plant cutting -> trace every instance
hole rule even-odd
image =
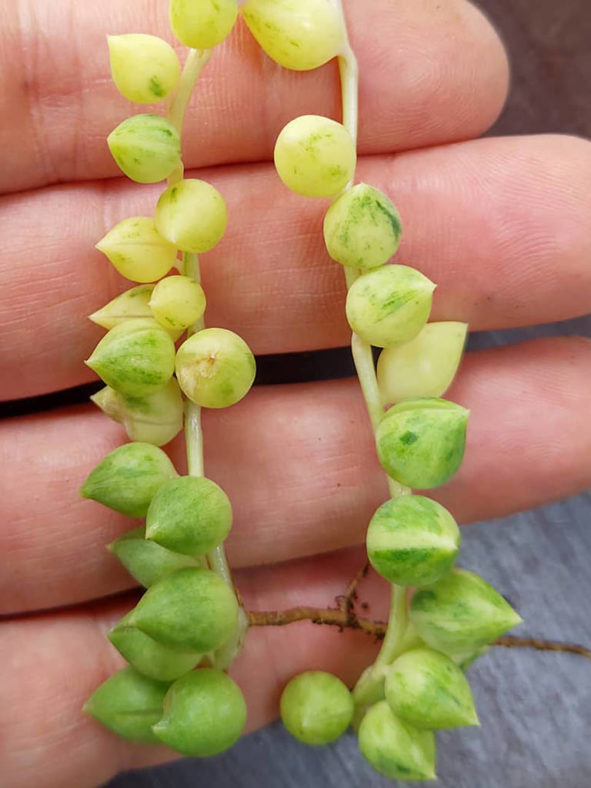
[[[463,466],[444,486],[392,497],[380,465],[361,390],[351,372],[345,278],[323,242],[323,221],[334,198],[307,198],[289,190],[273,168],[273,147],[283,127],[299,116],[324,117],[343,126],[336,58],[312,73],[284,70],[267,56],[241,20],[204,69],[180,136],[185,179],[210,183],[227,203],[227,233],[211,251],[200,252],[201,288],[166,258],[178,259],[177,241],[163,243],[154,219],[166,182],[144,185],[123,178],[105,140],[133,113],[168,116],[168,104],[129,105],[109,80],[108,35],[147,33],[167,39],[182,65],[188,54],[167,29],[168,2],[5,1],[0,56],[5,65],[2,188],[3,249],[0,318],[0,397],[7,401],[0,426],[3,466],[0,653],[5,663],[0,742],[3,779],[14,788],[41,780],[47,788],[103,784],[116,773],[174,755],[164,747],[120,740],[81,708],[99,686],[127,664],[165,691],[186,674],[212,669],[198,622],[173,630],[188,643],[176,649],[162,621],[161,599],[206,585],[184,577],[149,597],[150,619],[136,582],[117,558],[123,555],[148,591],[181,570],[206,570],[204,556],[178,553],[184,542],[206,549],[228,529],[226,517],[181,518],[173,550],[144,535],[171,537],[159,512],[145,522],[160,485],[188,477],[182,428],[186,403],[176,375],[156,389],[153,368],[139,352],[126,375],[115,364],[121,349],[151,345],[170,366],[169,342],[150,322],[156,319],[177,351],[186,339],[181,326],[206,304],[205,327],[235,331],[257,355],[259,386],[230,408],[203,408],[204,477],[221,489],[232,509],[232,529],[224,545],[249,623],[246,644],[227,672],[247,700],[247,733],[277,716],[282,688],[300,672],[333,672],[343,684],[333,706],[346,713],[345,699],[366,667],[373,664],[387,626],[389,582],[408,582],[401,570],[385,581],[371,568],[354,596],[347,584],[366,563],[365,530],[383,504],[420,497],[438,502],[458,524],[492,519],[574,494],[589,483],[587,404],[588,343],[579,338],[541,339],[467,354],[452,389],[427,393],[470,410]],[[492,125],[506,89],[503,49],[486,19],[466,0],[417,3],[345,0],[351,41],[360,62],[358,166],[352,183],[387,195],[400,217],[402,243],[385,266],[412,268],[436,285],[428,327],[447,323],[450,343],[458,329],[512,328],[576,316],[588,295],[588,148],[583,141],[560,137],[475,138]],[[554,726],[544,761],[555,775],[581,751],[583,726],[562,724],[574,711],[568,680],[586,670],[587,662],[567,655],[506,654],[498,649],[469,675],[483,729],[438,735],[438,773],[445,782],[460,769],[453,750],[512,741],[512,721],[524,744],[511,764],[527,773],[544,727]],[[571,618],[585,583],[582,550],[567,552],[577,522],[551,530],[545,512],[512,519],[514,524],[464,530],[459,563],[493,581],[536,630],[584,642],[584,621]],[[127,282],[94,244],[128,218],[151,218],[150,248],[167,274],[137,272]],[[416,375],[415,348],[430,348],[429,331],[396,347],[371,348],[389,372],[385,409],[426,396],[427,365]],[[126,515],[78,495],[93,468],[128,439],[132,452],[102,469],[104,485],[121,481],[109,497]],[[83,361],[123,317],[150,321],[113,335],[97,362],[113,384],[101,383]],[[223,770],[257,743],[284,735],[274,727],[216,764],[176,765],[170,772]],[[434,573],[453,560],[454,529],[441,514],[448,550],[425,565]],[[467,765],[468,779],[504,771],[493,754]],[[495,710],[495,695],[523,696],[537,709]],[[171,314],[168,283],[160,291],[158,277],[181,280],[182,299]],[[331,753],[306,753],[296,740],[286,747],[305,767]],[[355,308],[355,333],[366,343],[377,341],[375,321],[366,327]],[[401,455],[388,445],[389,473],[401,474]],[[354,756],[358,737],[348,731],[338,750]],[[533,519],[540,528],[520,550],[514,548]],[[156,725],[165,715],[155,693],[148,714]],[[254,769],[282,771],[271,751]],[[150,455],[136,445],[154,448],[149,474],[133,473]],[[359,755],[353,772],[379,783]],[[545,539],[567,561],[543,560]],[[387,562],[379,538],[369,547],[383,568]],[[119,244],[119,259],[133,264],[132,245]],[[456,372],[437,350],[443,375]],[[323,695],[310,692],[310,708],[318,709]],[[568,518],[569,502],[549,515]],[[396,415],[398,426],[414,415],[412,409]],[[105,328],[85,318],[102,312]],[[132,289],[115,308],[103,307]],[[384,358],[397,357],[394,373]],[[205,529],[195,541],[194,522]],[[301,620],[283,629],[269,625]]]
[[[480,606],[486,591],[462,571],[456,590],[457,524],[492,519],[572,495],[589,484],[588,343],[579,338],[548,338],[480,351],[478,331],[521,327],[576,316],[589,296],[588,145],[568,137],[475,138],[492,124],[506,93],[505,55],[490,25],[468,0],[344,3],[352,44],[360,61],[358,162],[350,189],[337,196],[307,198],[287,188],[273,167],[273,147],[282,129],[301,116],[343,124],[336,57],[314,72],[286,70],[269,59],[241,20],[204,69],[179,136],[185,179],[213,185],[227,205],[226,234],[211,251],[198,251],[202,281],[186,276],[178,250],[219,233],[175,220],[173,242],[156,228],[156,209],[167,182],[144,185],[123,178],[105,140],[131,114],[167,116],[188,54],[167,29],[168,2],[4,0],[0,55],[4,74],[0,219],[4,221],[0,315],[0,396],[6,403],[0,423],[3,491],[0,563],[0,654],[3,664],[0,758],[4,781],[13,788],[99,785],[121,771],[153,764],[185,751],[207,758],[235,738],[247,706],[247,733],[281,712],[295,737],[320,746],[351,725],[337,751],[348,760],[353,782],[380,783],[356,748],[389,771],[393,752],[418,745],[408,773],[425,772],[434,732],[438,747],[437,772],[444,782],[506,782],[503,776],[549,770],[559,784],[564,762],[584,772],[584,705],[572,703],[571,685],[584,686],[587,659],[495,651],[463,675],[472,654],[447,656],[454,600],[467,589]],[[583,642],[585,581],[583,521],[571,503],[464,531],[459,564],[482,574],[528,619],[527,629]],[[259,386],[230,408],[206,408],[203,386],[190,387],[203,416],[204,476],[188,475],[183,430],[187,401],[176,374],[177,352],[201,313],[208,331],[233,330],[257,355]],[[383,265],[414,293],[395,313],[379,300],[383,290],[355,247],[322,230],[332,203],[346,216],[346,195],[372,198],[399,220],[401,243]],[[465,460],[446,485],[421,489],[423,466],[437,482],[447,472],[444,457],[419,458],[411,400],[448,399],[469,413]],[[221,774],[246,755],[251,772],[284,774],[275,745],[305,770],[335,754],[310,752],[275,725],[216,763],[180,763],[166,770],[174,783],[184,773]],[[391,585],[409,583],[406,612],[423,634],[391,663],[374,699],[361,704],[351,691],[384,642]],[[142,80],[141,62],[128,76],[145,103],[129,105],[109,80],[109,41],[142,30],[169,42],[147,49],[155,80]],[[361,391],[353,372],[348,344],[352,331],[371,348],[384,409],[393,412],[380,453],[389,470],[383,474]],[[211,641],[226,637],[236,603],[249,617],[246,643],[227,671],[212,665]],[[392,566],[391,556],[421,534],[428,518],[440,531],[426,546],[420,579],[410,561]],[[224,536],[239,597],[209,575],[208,554]],[[458,364],[441,343],[461,354],[467,322],[475,340],[451,389],[433,379],[432,369],[451,380]],[[78,495],[87,477],[115,448],[120,450],[91,481],[119,511]],[[413,328],[415,301],[429,312],[427,325],[405,343],[390,347],[390,332]],[[175,155],[175,138],[157,121],[142,156],[160,147]],[[442,430],[459,411],[430,403],[427,416]],[[101,243],[131,278],[126,281],[95,243],[116,228],[117,248]],[[130,738],[124,740],[81,709],[102,683],[93,711]],[[118,138],[116,153],[128,168],[133,126]],[[360,282],[347,304],[344,268],[358,269]],[[113,330],[94,362],[107,383],[81,362]],[[445,627],[431,625],[433,599],[422,594],[434,587]],[[472,724],[475,710],[483,728],[439,734],[436,728]],[[467,761],[453,756],[472,744],[489,754]],[[388,475],[414,492],[404,496],[388,493]],[[188,607],[186,601],[208,593],[210,608]],[[495,757],[517,739],[521,745],[510,759]],[[119,354],[132,349],[129,370],[118,367]],[[531,31],[544,22],[542,6],[532,13]],[[370,225],[380,255],[382,224]],[[523,639],[502,635],[494,644],[514,645]],[[518,13],[507,2],[503,22]],[[150,242],[130,243],[140,230]],[[198,728],[205,715],[218,724]]]
[[[244,644],[249,624],[269,623],[243,609],[222,547],[232,525],[232,505],[222,489],[204,475],[201,408],[229,408],[247,395],[255,376],[255,360],[245,341],[225,328],[205,327],[206,295],[201,287],[198,255],[213,249],[225,233],[228,217],[223,195],[205,181],[185,178],[180,148],[184,113],[193,90],[214,49],[230,32],[239,13],[236,1],[171,0],[170,19],[174,34],[190,49],[182,71],[175,52],[163,40],[137,33],[109,37],[112,78],[127,99],[142,104],[169,98],[165,115],[139,113],[123,121],[108,137],[110,152],[126,176],[139,183],[168,181],[151,215],[122,220],[96,246],[134,286],[90,317],[109,331],[86,362],[107,384],[92,400],[109,416],[123,424],[133,442],[115,450],[98,465],[82,487],[82,495],[128,515],[145,519],[145,526],[129,531],[109,547],[146,591],[138,603],[108,636],[130,666],[106,681],[87,702],[86,710],[114,732],[135,741],[162,741],[183,754],[201,757],[224,751],[238,739],[246,719],[245,699],[226,672]],[[351,691],[331,674],[311,671],[292,678],[282,694],[281,714],[286,726],[299,740],[315,746],[336,740],[352,723],[358,732],[361,752],[377,771],[396,779],[428,780],[435,777],[434,730],[478,723],[464,668],[521,619],[491,586],[473,573],[453,568],[460,548],[460,532],[451,512],[422,493],[448,482],[462,463],[469,414],[463,407],[442,398],[458,368],[467,332],[466,324],[429,322],[434,284],[418,270],[391,261],[401,243],[403,219],[388,196],[368,184],[355,182],[359,68],[349,42],[343,8],[337,0],[246,0],[240,13],[266,54],[287,69],[310,70],[338,57],[342,87],[342,124],[325,116],[305,115],[291,120],[278,136],[274,150],[277,174],[288,188],[304,197],[321,199],[327,253],[343,270],[348,289],[346,312],[352,331],[352,351],[379,457],[392,497],[377,510],[367,530],[368,560],[391,588],[391,610],[380,653]],[[189,475],[179,477],[161,447],[180,431],[184,416]],[[371,346],[383,349],[376,372]]]

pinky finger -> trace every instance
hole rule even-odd
[[[93,788],[123,770],[157,764],[178,756],[165,748],[132,744],[120,739],[82,712],[83,703],[105,679],[125,665],[104,634],[134,603],[134,598],[79,610],[6,621],[0,624],[0,662],[5,668],[0,677],[0,696],[3,700],[0,716],[0,758],[6,787],[23,788],[39,784],[39,775],[43,775],[43,788],[59,788],[74,785],[78,788]],[[362,632],[350,630],[341,633],[335,627],[315,627],[307,621],[286,628],[260,628],[249,631],[247,647],[232,667],[232,675],[244,691],[248,708],[247,732],[259,727],[277,716],[279,693],[292,674],[310,668],[332,671],[352,685],[377,649],[374,639]],[[343,590],[364,559],[361,549],[259,570],[242,570],[237,579],[249,609],[281,609],[303,605],[326,607]],[[383,586],[376,577],[363,592],[373,599],[372,614],[384,618]]]

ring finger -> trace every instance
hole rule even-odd
[[[371,433],[357,382],[351,380],[255,389],[243,402],[226,411],[205,413],[206,473],[228,492],[235,511],[235,524],[228,543],[230,561],[234,566],[254,565],[325,552],[361,542],[371,514],[388,497],[385,481],[376,459]],[[500,516],[578,492],[591,484],[591,437],[588,420],[591,344],[587,339],[539,340],[512,347],[469,353],[449,397],[472,409],[465,462],[453,481],[433,493],[463,522]],[[0,614],[75,603],[130,587],[132,581],[104,546],[135,523],[76,495],[86,475],[123,437],[120,428],[86,406],[70,410],[3,422],[0,428],[0,462],[7,494],[3,502],[5,525],[0,534]],[[181,470],[181,442],[171,448]]]

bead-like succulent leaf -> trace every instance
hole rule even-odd
[[[161,236],[156,229],[154,221],[151,217],[129,217],[112,228],[99,242],[96,246],[109,260],[121,275],[130,280],[142,283],[154,282],[167,274],[177,261],[177,248]],[[106,307],[90,316],[92,320],[109,329],[124,319],[131,317],[151,317],[151,311],[145,307],[149,297],[146,290],[138,287],[130,290],[115,299]]]
[[[80,491],[83,497],[92,499],[128,516],[141,519],[146,516],[150,502],[157,490],[165,481],[176,476],[176,471],[169,458],[161,449],[146,443],[130,443],[116,449],[104,458],[88,477]]]
[[[138,114],[128,118],[113,130],[107,139],[109,149],[119,167],[130,179],[139,183],[155,183],[166,179],[181,163],[180,137],[178,131],[172,123],[165,118],[155,114]]]
[[[238,10],[237,0],[171,0],[169,7],[169,13],[171,28],[178,39],[187,46],[194,49],[210,49],[223,41],[231,31],[237,18]]]
[[[138,318],[150,319],[155,317],[150,305],[154,285],[144,284],[131,288],[117,296],[106,305],[89,316],[90,321],[108,330],[125,321]],[[184,329],[164,325],[174,342],[182,335]],[[168,272],[170,265],[162,275],[163,276]],[[167,277],[166,281],[175,277]]]
[[[114,553],[132,576],[142,585],[147,588],[161,580],[173,572],[183,568],[198,567],[199,565],[194,558],[171,551],[150,540],[145,539],[145,530],[143,526],[125,534],[109,545],[109,550]]]
[[[195,179],[185,179],[168,187],[159,198],[156,209],[155,222],[158,232],[176,247],[186,252],[195,253],[207,252],[217,245],[225,233],[227,222],[227,209],[224,199],[218,190],[206,181]]]
[[[386,699],[394,712],[399,718],[418,728],[432,730],[474,725],[479,724],[470,687],[465,675],[452,659],[440,652],[427,648],[417,648],[407,652],[394,661],[387,674],[385,685]]]
[[[203,407],[212,408],[222,408],[230,406],[241,400],[249,391],[254,381],[256,370],[256,362],[250,349],[243,339],[233,332],[225,329],[209,328],[198,332],[187,339],[178,350],[176,360],[176,374],[181,389],[190,400]]]
[[[410,495],[389,500],[378,509],[371,520],[367,534],[367,548],[369,560],[376,571],[390,582],[405,586],[422,586],[432,584],[451,569],[458,553],[461,539],[459,529],[454,519],[446,509],[433,500],[417,495]]]
[[[425,325],[431,310],[432,298],[435,285],[426,277],[418,271],[407,266],[397,265],[386,265],[363,274],[351,286],[347,296],[346,307],[347,319],[352,329],[367,343],[379,347],[388,347],[400,345],[413,339]]]
[[[328,252],[333,259],[343,265],[357,269],[369,269],[376,268],[386,263],[397,252],[402,236],[402,224],[398,211],[386,195],[369,185],[361,183],[348,190],[334,202],[325,215],[324,224],[324,236]]]
[[[140,319],[127,320],[111,329],[99,343],[90,357],[85,363],[116,391],[129,396],[140,398],[154,393],[168,384],[174,372],[175,356],[175,346],[169,334],[153,319]]]
[[[121,94],[127,99],[136,103],[147,104],[158,102],[165,98],[177,85],[180,75],[180,64],[175,51],[168,43],[159,37],[143,34],[125,34],[108,37],[109,54],[112,78]]]
[[[274,161],[277,172],[284,184],[290,189],[298,194],[308,197],[333,197],[340,193],[353,178],[357,159],[355,144],[348,129],[341,124],[327,117],[316,115],[305,115],[294,119],[285,126],[277,138],[274,151]]]
[[[130,440],[151,443],[157,446],[165,445],[179,433],[183,426],[184,402],[176,379],[172,378],[168,384],[152,394],[141,397],[133,397],[118,393],[108,385],[91,397],[92,401],[111,418],[124,426]]]
[[[432,732],[418,729],[398,718],[392,711],[386,700],[379,702],[370,709],[362,720],[359,730],[359,746],[363,755],[373,768],[388,778],[406,781],[423,781],[435,779],[435,740]]]
[[[377,379],[384,404],[398,403],[409,398],[428,397],[441,397],[452,383],[459,366],[466,341],[468,324],[452,321],[431,323],[425,325],[418,335],[409,342],[399,346],[386,348],[380,355],[377,366]]]
[[[241,12],[251,32],[268,56],[285,68],[296,70],[310,70],[319,67],[337,55],[342,49],[345,39],[345,34],[342,21],[335,4],[326,0],[248,0],[242,7]]]
[[[280,708],[282,721],[288,731],[297,739],[305,744],[317,746],[324,745],[335,741],[344,733],[351,723],[353,717],[354,705],[353,697],[347,687],[338,677],[323,671],[306,671],[292,678],[285,687],[281,696]]]
[[[159,741],[152,731],[152,727],[161,718],[164,700],[169,684],[153,680],[139,673],[131,667],[126,667],[106,680],[94,693],[85,704],[84,710],[116,734],[130,741],[154,744]]]
[[[149,588],[134,609],[128,614],[127,621],[160,643],[186,652],[205,653],[217,649],[227,641],[236,627],[238,607],[234,593],[218,575],[209,570],[196,568],[186,568],[173,573]]]
[[[405,401],[389,409],[380,422],[376,431],[377,450],[381,465],[390,477],[409,487],[419,489],[430,489],[441,485],[448,481],[460,467],[464,454],[469,411],[459,405],[446,400],[425,398]]]
[[[168,682],[178,679],[194,668],[200,661],[201,655],[193,653],[187,653],[162,645],[140,630],[130,624],[126,615],[109,634],[109,639],[130,665],[145,676],[159,681]]]
[[[152,728],[159,740],[186,756],[199,757],[209,757],[222,752],[232,746],[242,733],[246,720],[246,705],[240,688],[229,676],[220,670],[212,669],[199,669],[181,678],[170,687],[164,702],[164,717]]]
[[[415,628],[426,643],[433,648],[448,654],[474,651],[490,643],[505,632],[520,623],[522,619],[495,589],[482,578],[475,574],[462,569],[455,569],[432,586],[417,591],[412,598],[410,606],[410,617]]]
[[[149,304],[149,308],[156,319],[165,329],[182,331],[195,323],[203,316],[206,305],[206,298],[202,286],[190,277],[184,276],[171,276],[163,279],[154,287]]]
[[[149,304],[154,285],[144,284],[131,288],[117,296],[106,305],[89,316],[91,321],[108,330],[127,320],[137,318],[149,318],[153,317]]]
[[[192,556],[205,555],[223,542],[230,531],[232,520],[232,509],[228,497],[220,487],[209,479],[202,477],[183,476],[177,479],[171,480],[160,488],[151,503],[146,519],[146,538],[154,541],[170,550]]]

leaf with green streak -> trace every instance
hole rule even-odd
[[[119,736],[133,742],[158,743],[158,739],[152,731],[152,727],[162,717],[163,701],[170,684],[152,680],[142,675],[130,667],[126,667],[106,680],[94,693],[85,704],[84,711],[89,714]]]
[[[455,569],[435,584],[417,591],[412,598],[410,606],[410,619],[423,640],[433,648],[449,655],[474,652],[490,643],[505,632],[520,623],[522,619],[493,587],[477,575],[462,569]]]
[[[109,545],[109,550],[116,555],[134,579],[147,588],[158,582],[173,572],[183,568],[200,566],[197,559],[171,551],[150,540],[145,540],[145,527],[140,527],[127,533]]]
[[[194,668],[200,661],[201,655],[194,653],[187,653],[169,648],[157,642],[141,631],[130,624],[126,615],[109,634],[109,639],[122,655],[137,671],[150,678],[160,681],[169,682],[179,678]]]
[[[169,479],[177,476],[176,470],[167,455],[160,449],[148,443],[137,442],[123,445],[106,456],[90,474],[79,492],[85,498],[89,498],[130,517],[141,518],[146,516],[150,502],[160,486]]]

